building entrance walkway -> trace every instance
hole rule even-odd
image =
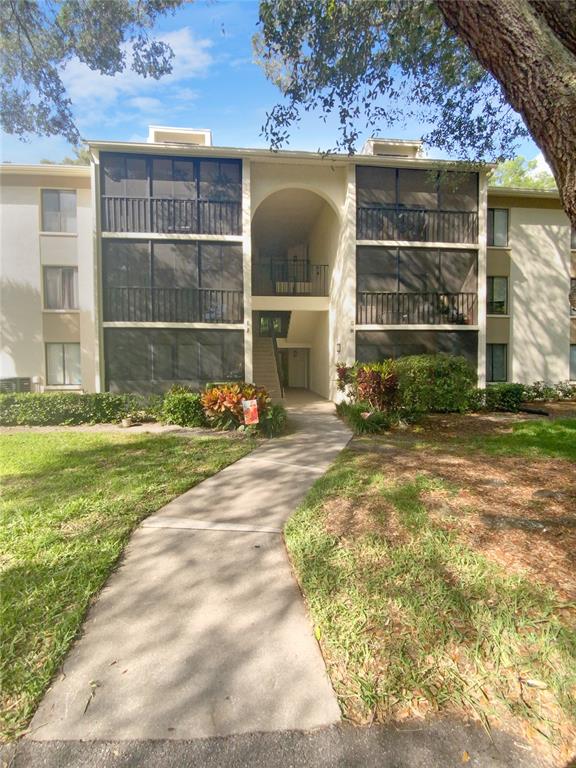
[[[244,458],[169,503],[142,523],[130,540],[122,562],[88,614],[81,637],[71,650],[60,674],[42,702],[32,722],[28,740],[193,739],[261,731],[309,729],[339,721],[339,709],[297,585],[291,571],[280,530],[316,479],[322,475],[350,439],[351,433],[334,415],[334,405],[307,392],[288,392],[289,432],[285,437],[269,441]]]

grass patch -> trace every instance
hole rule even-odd
[[[478,448],[493,455],[542,456],[567,459],[576,461],[576,419],[560,419],[552,421],[538,420],[523,421],[512,425],[512,432],[493,436],[488,436],[471,441],[473,448]]]
[[[0,435],[3,496],[0,534],[2,575],[1,621],[3,633],[2,670],[2,739],[16,738],[25,728],[42,695],[76,635],[92,598],[100,590],[116,563],[129,536],[140,521],[174,497],[251,451],[252,441],[220,437],[190,438],[163,436],[53,432]]]
[[[384,722],[446,711],[480,720],[488,730],[492,723],[518,730],[567,759],[576,734],[576,655],[575,606],[564,604],[553,590],[520,574],[510,572],[460,539],[457,529],[447,530],[429,513],[427,498],[440,495],[452,501],[462,490],[453,478],[434,473],[431,462],[448,458],[444,470],[451,465],[450,452],[458,449],[459,437],[439,443],[407,445],[405,438],[398,437],[402,457],[410,457],[402,470],[395,470],[395,455],[378,453],[378,438],[371,454],[364,439],[361,451],[346,450],[330,471],[315,486],[286,528],[286,542],[312,617],[344,715],[357,723]],[[528,422],[501,436],[471,437],[465,450],[469,462],[469,446],[489,452],[546,457],[571,455],[570,435],[574,435],[574,422]],[[431,454],[424,473],[417,468],[422,453]]]

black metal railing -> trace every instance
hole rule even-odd
[[[357,208],[357,240],[385,240],[419,242],[474,243],[478,242],[478,216],[476,212],[429,210],[406,210],[376,206]]]
[[[436,325],[443,324],[475,325],[477,321],[477,293],[444,293],[436,292],[414,293],[370,292],[357,292],[357,324],[387,325],[408,324]]]
[[[113,287],[109,287],[104,289],[104,320],[111,322],[195,322],[218,323],[243,323],[243,292],[236,290],[225,290],[202,288]]]
[[[283,296],[287,295],[306,296],[329,296],[329,266],[310,263],[306,260],[292,260],[289,261],[268,262],[264,264],[255,264],[253,269],[252,290],[254,295],[264,296],[275,295]]]
[[[192,234],[240,235],[242,230],[241,215],[241,203],[237,201],[182,199],[175,198],[102,196],[102,230],[109,232],[142,232]]]

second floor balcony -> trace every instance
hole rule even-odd
[[[256,262],[253,268],[252,291],[255,296],[304,296],[321,297],[329,295],[329,265],[310,263],[307,259],[275,261],[260,263]]]
[[[243,292],[238,290],[227,290],[204,288],[169,288],[132,286],[104,287],[104,322],[220,323],[237,324],[243,322]]]
[[[365,206],[357,209],[357,240],[456,243],[470,244],[478,242],[478,214],[474,211],[453,211],[420,209],[414,210],[381,206]]]
[[[477,294],[470,292],[455,293],[427,292],[410,293],[396,292],[360,291],[357,295],[356,323],[363,325],[445,325],[475,325],[477,321]]]
[[[185,198],[143,197],[131,197],[112,195],[102,195],[102,232],[119,232],[193,234],[238,235],[242,233],[241,202],[230,200],[201,200]]]

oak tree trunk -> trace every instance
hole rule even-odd
[[[572,223],[576,228],[576,56],[574,52],[574,33],[576,29],[576,6],[572,0],[434,0],[447,24],[470,49],[475,57],[499,82],[509,103],[521,116],[552,170],[558,186],[561,202]]]

